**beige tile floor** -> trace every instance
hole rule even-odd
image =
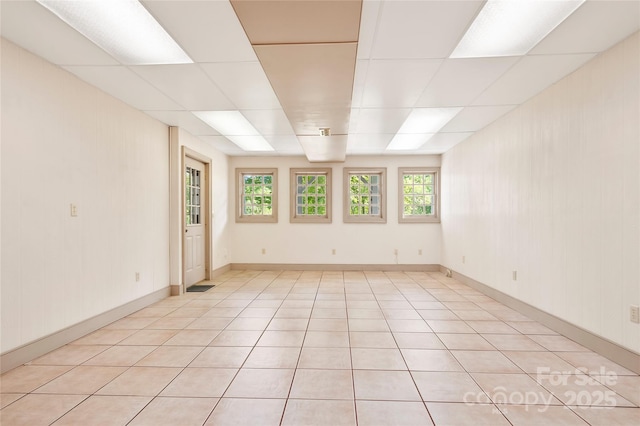
[[[441,273],[403,272],[231,271],[216,279],[214,290],[168,298],[1,376],[0,423],[4,425],[332,425],[640,425],[640,380],[639,376]]]

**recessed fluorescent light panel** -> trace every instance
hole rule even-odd
[[[536,45],[580,6],[586,0],[488,0],[450,57],[459,58],[512,56],[524,55]]]
[[[142,5],[138,0],[36,0],[42,5],[97,45],[109,53],[123,64],[132,65],[171,64],[193,63],[191,59]]]
[[[388,151],[400,151],[415,150],[419,148],[427,142],[434,134],[396,134],[389,144],[386,149]]]
[[[245,117],[238,111],[194,111],[193,114],[245,151],[274,151],[274,149]]]
[[[449,108],[414,108],[397,133],[405,134],[418,133],[436,133],[456,115],[462,110],[462,107],[453,107]]]
[[[456,115],[464,108],[461,107],[454,107],[450,108],[414,108],[397,133],[387,147],[386,150],[390,151],[395,150],[412,150],[420,148],[429,139],[443,127]]]

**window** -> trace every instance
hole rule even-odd
[[[344,223],[352,222],[386,223],[386,168],[344,168]]]
[[[277,169],[236,169],[237,181],[236,222],[277,222]]]
[[[414,222],[439,222],[439,168],[399,168],[399,222],[409,223]]]
[[[310,168],[308,169],[290,169],[290,176],[291,198],[290,204],[291,206],[290,223],[331,223],[331,168]]]
[[[185,189],[186,225],[198,225],[202,223],[201,210],[201,170],[187,166],[186,168],[185,183]]]

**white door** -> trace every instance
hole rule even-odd
[[[205,246],[206,194],[206,182],[204,174],[205,167],[203,163],[185,156],[185,233],[184,237],[185,287],[192,285],[205,279],[205,270],[206,266],[205,261]]]

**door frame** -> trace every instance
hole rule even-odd
[[[186,209],[185,176],[185,160],[187,157],[200,162],[204,164],[204,178],[200,181],[204,183],[205,188],[201,189],[206,195],[205,203],[201,207],[203,210],[202,216],[204,221],[205,249],[205,280],[211,280],[211,256],[212,252],[211,241],[211,223],[213,219],[211,212],[212,202],[212,191],[211,172],[212,160],[209,158],[183,145],[181,148],[181,179],[180,177],[181,187],[180,191],[181,197],[181,209],[180,220],[181,238],[180,242],[181,252],[181,282],[182,292],[186,291],[185,282],[186,272],[185,263],[186,251],[184,241],[184,235],[186,231],[186,222],[185,213]]]

